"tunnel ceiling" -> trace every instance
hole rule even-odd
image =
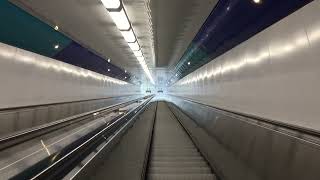
[[[174,65],[179,60],[186,49],[217,2],[217,0],[151,0],[123,0],[124,5],[145,57],[147,63],[153,75],[156,75],[157,67],[166,67]],[[9,0],[12,2],[47,23],[53,26],[58,25],[61,32],[83,46],[86,47],[104,58],[110,58],[114,64],[126,70],[143,79],[144,74],[132,52],[116,27],[100,0],[53,0]]]
[[[156,82],[171,77],[174,81],[179,79],[220,55],[303,6],[312,0],[285,0],[281,1],[275,0],[263,0],[261,4],[254,4],[254,0],[232,0],[225,1],[207,0],[123,0],[124,6],[143,52],[147,63]],[[52,25],[59,25],[60,31],[73,40],[104,58],[110,58],[114,64],[133,73],[143,81],[147,81],[140,65],[102,4],[100,0],[54,0],[11,0],[11,1],[45,22]],[[162,77],[155,77],[160,73]],[[163,72],[166,67],[167,71]]]
[[[35,17],[26,12],[8,1],[0,1],[0,16],[4,17],[1,22],[5,25],[1,27],[0,42],[36,53],[48,57],[86,69],[105,75],[126,81],[133,82],[131,74],[107,61],[107,58],[103,58],[92,51],[74,41],[57,30]]]
[[[150,4],[155,35],[156,62],[158,67],[169,67],[175,64],[179,60],[198,31],[216,4],[218,0],[153,0]]]
[[[109,16],[106,9],[105,9],[100,0],[67,0],[69,1],[61,0],[12,0],[11,2],[22,8],[34,16],[39,18],[52,26],[59,25],[59,31],[78,43],[83,46],[94,52],[105,59],[110,58],[112,63],[121,68],[138,75],[143,74],[142,70],[139,65],[135,57],[112,20]],[[142,42],[142,46],[146,46]],[[137,34],[139,36],[138,31]]]

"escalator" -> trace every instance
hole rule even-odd
[[[104,143],[93,150],[92,155],[84,158],[75,168],[62,176],[60,172],[49,172],[50,176],[46,175],[47,179],[54,179],[59,173],[59,177],[64,177],[63,179],[85,180],[92,179],[132,180],[216,180],[216,177],[211,168],[199,151],[187,133],[169,108],[165,102],[151,102],[141,113],[137,112],[136,117],[128,121],[129,123],[121,128],[110,137],[106,139],[107,143]],[[128,129],[123,131],[120,129]]]
[[[193,112],[193,117],[180,111],[178,107],[170,103],[151,101],[151,97],[125,114],[111,123],[104,124],[103,129],[82,141],[82,139],[75,139],[81,144],[67,153],[55,153],[42,161],[24,171],[13,179],[32,179],[23,177],[30,177],[37,170],[48,162],[50,166],[39,173],[33,179],[54,179],[93,180],[107,179],[118,180],[202,180],[235,179],[313,179],[319,175],[316,164],[319,160],[319,137],[309,134],[253,119],[224,111],[202,106],[186,106],[185,112]],[[308,173],[308,178],[300,178],[306,174],[300,171],[292,171],[302,176],[291,176],[289,171],[283,171],[282,168],[294,168],[286,165],[294,163],[295,167],[305,168],[303,159],[308,158],[308,164],[312,163],[314,169]],[[208,124],[204,116],[216,120]],[[301,159],[289,162],[286,160],[295,158]],[[293,143],[295,145],[296,151],[291,151]],[[106,117],[101,117],[103,121],[107,121]],[[201,108],[200,114],[197,108]],[[272,178],[266,178],[269,174]],[[267,164],[269,169],[264,168]],[[287,152],[295,152],[294,154]]]
[[[149,180],[214,180],[215,176],[206,161],[202,156],[186,132],[165,103],[163,102],[158,102],[157,115],[155,122],[153,133],[153,137],[146,179]]]

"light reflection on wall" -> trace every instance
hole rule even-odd
[[[216,76],[220,74],[226,75],[226,74],[240,69],[246,66],[262,63],[264,61],[268,60],[273,57],[281,57],[286,56],[293,53],[299,53],[299,50],[303,49],[309,46],[308,38],[310,42],[320,41],[320,28],[315,28],[309,33],[304,36],[301,36],[293,38],[288,42],[282,42],[275,44],[269,44],[269,47],[272,47],[272,51],[266,46],[264,51],[256,55],[255,52],[251,52],[245,57],[241,60],[233,62],[232,63],[233,59],[226,59],[222,62],[230,62],[223,65],[219,65],[221,57],[225,56],[225,54],[217,58],[216,62],[213,61],[209,63],[215,63],[209,72],[208,69],[205,71],[201,68],[183,78],[175,84],[179,86],[191,84],[191,83],[195,83],[202,80],[209,79]],[[231,54],[234,50],[230,50]],[[250,39],[249,42],[244,43],[250,43]]]
[[[114,78],[99,74],[94,72],[70,65],[66,63],[51,59],[47,57],[43,56],[30,52],[21,49],[15,48],[12,47],[2,43],[0,43],[0,56],[4,57],[8,60],[12,60],[31,65],[35,66],[39,68],[47,69],[51,69],[58,72],[64,72],[69,74],[86,78],[90,78],[101,81],[108,82],[109,82],[120,85],[125,85],[129,83]]]

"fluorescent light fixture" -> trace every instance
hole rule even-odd
[[[143,63],[141,65],[144,71],[151,82],[153,84],[155,84],[150,72],[147,66],[143,60]]]
[[[139,56],[141,57],[137,57],[138,60],[142,68],[147,76],[151,82],[152,84],[156,84],[155,83],[153,79],[146,63],[143,56]]]
[[[131,28],[130,30],[126,31],[121,31],[121,33],[124,38],[128,43],[132,43],[136,41],[136,38]]]
[[[120,8],[121,3],[120,0],[101,0],[104,6],[108,9],[116,9]]]
[[[137,51],[141,48],[140,47],[137,41],[133,43],[128,43],[128,44],[132,51]]]
[[[125,13],[124,9],[119,10],[121,11],[109,11],[109,13],[111,17],[115,23],[119,30],[126,30],[130,29],[130,24],[128,19]]]
[[[147,66],[144,62],[144,61],[140,63],[141,67],[143,68],[145,72],[148,70]]]
[[[153,85],[154,84],[155,84],[152,77],[147,65],[143,56],[143,54],[138,43],[135,35],[131,27],[130,21],[129,20],[126,14],[125,10],[121,4],[121,0],[101,0],[103,4],[108,10],[111,17],[124,38],[127,42],[129,46],[134,53],[137,58],[137,59],[144,71],[147,76]],[[110,69],[107,70],[110,71]],[[125,72],[126,74],[126,69]],[[125,79],[127,78],[126,76]]]
[[[138,51],[133,51],[135,56],[138,57],[143,56],[142,51],[140,50]]]
[[[137,58],[139,62],[144,62],[144,57],[142,56],[138,57]]]

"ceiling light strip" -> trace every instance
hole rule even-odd
[[[101,0],[103,4],[108,11],[112,19],[121,33],[124,38],[127,42],[130,48],[133,52],[144,71],[147,76],[153,85],[154,84],[155,84],[148,67],[146,63],[142,52],[134,32],[133,30],[129,19],[124,8],[121,0]]]
[[[151,34],[151,48],[152,46],[151,50],[152,48],[151,54],[152,52],[153,61],[154,63],[155,57],[155,53],[154,38],[153,39],[154,35],[154,31],[153,29],[152,18],[150,4],[150,0],[145,0],[145,5],[148,17],[149,31]]]
[[[140,47],[137,41],[133,43],[128,43],[128,44],[132,51],[139,51],[140,49]]]

